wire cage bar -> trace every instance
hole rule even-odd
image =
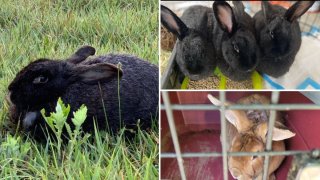
[[[242,105],[225,105],[226,110],[232,109],[237,110],[282,110],[286,111],[291,110],[316,110],[320,109],[320,105],[314,104],[279,104],[261,105],[255,104],[253,105],[246,105],[245,107]],[[196,106],[193,104],[186,104],[182,105],[178,104],[172,104],[171,107],[172,110],[218,110],[221,108],[220,107],[207,104],[197,104]],[[161,110],[165,110],[165,109],[164,105],[161,105]]]
[[[166,113],[167,113],[170,130],[170,132],[171,132],[174,145],[175,150],[177,153],[177,159],[182,180],[186,180],[186,176],[185,171],[183,165],[183,159],[182,159],[180,147],[177,133],[176,128],[174,123],[174,119],[172,111],[172,109],[170,109],[170,102],[169,97],[167,93],[168,92],[163,92],[163,97],[164,103],[166,107]]]
[[[229,179],[228,178],[228,174],[227,157],[227,146],[225,142],[226,142],[227,142],[227,135],[226,126],[225,109],[226,111],[225,106],[221,106],[221,110],[220,108],[221,114],[220,118],[221,124],[222,142],[223,142],[222,145],[223,164],[223,176],[225,180]],[[224,90],[219,92],[219,96],[221,103],[221,104],[225,105],[226,98]]]
[[[276,91],[271,91],[271,104],[265,105],[259,105],[255,104],[247,105],[242,105],[238,104],[232,105],[226,105],[226,91],[219,91],[219,99],[222,105],[216,106],[209,104],[182,104],[171,104],[169,97],[168,92],[164,91],[162,93],[163,100],[163,104],[161,104],[161,110],[165,110],[166,112],[172,140],[174,145],[175,153],[160,153],[160,158],[176,158],[179,166],[180,176],[181,174],[182,179],[186,179],[186,174],[185,169],[183,166],[183,158],[218,157],[222,157],[223,167],[223,176],[224,180],[228,180],[228,170],[227,157],[234,156],[251,156],[256,155],[265,157],[263,167],[263,180],[266,180],[268,177],[268,167],[270,159],[270,156],[277,156],[281,155],[288,156],[310,153],[311,151],[292,150],[280,151],[272,151],[272,135],[273,129],[275,124],[276,116],[276,110],[287,110],[285,111],[294,110],[320,110],[320,105],[316,104],[276,104],[279,102],[280,92]],[[182,153],[180,147],[178,136],[174,122],[174,118],[173,113],[174,110],[203,110],[207,111],[212,110],[220,110],[221,133],[222,143],[222,152],[202,152]],[[225,111],[229,109],[233,109],[246,110],[253,109],[258,110],[270,110],[270,115],[268,125],[268,129],[266,145],[264,152],[228,152],[226,142],[226,138],[227,134],[226,129],[226,124]]]
[[[268,125],[268,129],[266,145],[266,151],[271,151],[272,149],[272,134],[275,123],[276,115],[276,111],[274,110],[270,110],[270,116]],[[267,175],[269,165],[270,157],[269,155],[265,155],[264,163],[263,174],[263,180],[267,180]],[[279,91],[276,91],[272,93],[271,102],[273,104],[277,104],[279,100]]]
[[[309,153],[311,151],[268,151],[270,152],[267,151],[263,152],[227,152],[227,156],[231,157],[232,156],[250,156],[254,155],[259,156],[267,156],[265,155],[272,156],[278,156],[283,155],[287,156],[294,155]],[[185,158],[204,157],[219,157],[223,156],[223,154],[218,152],[213,152],[209,153],[203,152],[205,153],[181,153],[181,157]],[[163,158],[176,158],[178,154],[174,153],[162,153],[161,156]]]

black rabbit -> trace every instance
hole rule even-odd
[[[120,119],[119,113],[118,80],[120,84],[120,103],[121,119],[124,125],[130,128],[135,128],[139,118],[143,129],[151,127],[151,120],[157,118],[158,110],[158,67],[136,57],[128,55],[108,55],[95,57],[90,60],[86,60],[88,56],[95,54],[95,49],[89,46],[84,46],[78,50],[75,54],[65,61],[58,60],[40,59],[31,63],[20,71],[9,86],[9,92],[10,116],[13,122],[17,123],[20,119],[24,130],[31,133],[37,140],[43,138],[42,128],[47,126],[39,111],[44,107],[47,113],[54,111],[58,98],[61,97],[63,102],[71,105],[71,111],[75,111],[84,103],[88,109],[88,116],[82,127],[85,132],[91,132],[94,128],[93,118],[96,120],[100,129],[107,129],[108,126],[112,131],[118,131]],[[116,64],[122,63],[122,70],[118,69]],[[67,121],[71,125],[70,116]]]
[[[256,33],[256,37],[258,42],[261,49],[261,55],[260,62],[257,69],[260,73],[264,73],[274,77],[279,77],[283,75],[288,72],[290,68],[294,61],[295,57],[298,52],[300,48],[301,42],[301,31],[297,19],[300,17],[313,5],[314,1],[299,1],[294,4],[287,10],[280,6],[276,5],[272,5],[266,1],[262,1],[261,4],[262,10],[256,13],[254,17]]]
[[[209,76],[217,63],[223,74],[234,80],[239,81],[248,79],[258,63],[259,50],[254,36],[255,32],[254,28],[253,19],[245,12],[242,2],[234,2],[234,10],[227,2],[215,2],[213,5],[213,10],[207,7],[199,6],[193,6],[187,9],[183,14],[180,20],[174,13],[164,6],[161,6],[161,21],[164,26],[178,37],[177,46],[177,51],[176,60],[182,72],[193,80],[197,80]]]
[[[181,72],[192,80],[199,80],[207,77],[213,74],[213,72],[216,66],[216,59],[214,56],[214,49],[213,45],[211,41],[212,23],[212,9],[202,6],[192,6],[185,10],[180,20],[178,16],[165,6],[161,5],[161,23],[171,32],[178,38],[176,44],[176,56],[175,58]]]
[[[246,13],[243,3],[238,1],[233,1],[234,7],[232,8],[227,2],[215,1],[213,4],[213,10],[214,14],[213,23],[212,40],[216,49],[216,54],[219,58],[218,62],[218,66],[221,70],[221,72],[232,80],[239,81],[245,80],[249,78],[256,67],[258,63],[259,49],[255,37],[254,23],[252,18]]]

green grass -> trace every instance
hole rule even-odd
[[[19,137],[12,137],[8,135],[5,137],[1,137],[3,141],[0,147],[0,177],[4,179],[22,179],[20,178],[31,179],[35,178],[38,179],[158,179],[158,155],[156,126],[155,125],[152,132],[147,133],[138,129],[135,139],[125,140],[123,129],[118,136],[111,136],[107,133],[97,131],[89,137],[89,135],[83,136],[71,146],[62,146],[61,150],[58,150],[57,144],[48,139],[47,144],[43,145],[38,144],[31,139],[23,140]],[[59,153],[63,156],[59,159]]]
[[[0,0],[1,7],[0,12],[0,178],[8,179],[29,178],[56,179],[69,178],[74,179],[103,178],[112,179],[116,177],[120,179],[153,179],[158,177],[158,145],[157,141],[158,133],[157,122],[150,132],[139,131],[133,141],[126,140],[122,133],[112,137],[105,132],[96,132],[76,144],[72,153],[72,157],[67,156],[61,160],[57,159],[58,150],[63,154],[69,154],[71,150],[66,147],[59,150],[49,139],[46,145],[39,144],[30,139],[26,139],[19,135],[9,136],[7,131],[8,113],[8,106],[4,100],[7,93],[7,87],[20,69],[29,63],[39,58],[45,57],[55,59],[65,59],[74,53],[76,49],[85,44],[95,47],[97,56],[109,53],[123,53],[132,54],[158,65],[158,0],[152,0],[65,0],[14,0],[10,1]]]

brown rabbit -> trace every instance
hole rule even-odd
[[[265,151],[266,143],[266,137],[268,129],[268,121],[270,112],[266,110],[226,110],[225,115],[227,122],[227,147],[230,152],[260,152]],[[262,175],[264,159],[264,156],[234,156],[232,157],[228,157],[228,167],[231,174],[235,179],[247,180],[250,179],[262,179]],[[280,112],[276,112],[276,121],[274,129],[273,127],[272,148],[273,151],[285,151],[285,145],[283,140],[295,136],[295,133],[291,132],[284,124]],[[270,100],[266,97],[258,94],[254,94],[249,96],[241,98],[238,102],[238,104],[270,104]],[[284,159],[284,156],[271,156],[268,172],[268,179],[275,179],[274,172],[280,165]],[[221,102],[210,94],[208,94],[209,100],[215,105],[221,105]]]

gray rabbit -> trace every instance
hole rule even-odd
[[[136,57],[128,55],[116,55],[112,54],[101,56],[97,56],[90,60],[86,60],[88,56],[95,54],[95,48],[88,46],[84,46],[78,50],[74,55],[64,61],[60,60],[40,59],[31,63],[19,72],[9,86],[9,92],[8,99],[10,107],[10,116],[13,123],[18,124],[20,119],[24,131],[29,132],[38,140],[43,140],[46,124],[39,111],[44,108],[47,113],[54,111],[58,98],[61,97],[63,102],[71,105],[71,111],[75,111],[83,104],[87,105],[88,111],[87,118],[82,127],[85,132],[89,132],[94,130],[94,125],[93,120],[97,120],[97,125],[99,129],[109,129],[114,132],[120,129],[120,116],[123,125],[129,128],[136,128],[139,118],[142,129],[151,128],[151,119],[156,119],[158,115],[158,67]],[[122,71],[115,64],[122,63]],[[68,124],[73,125],[70,121],[72,117],[68,117]],[[118,90],[120,94],[120,100],[118,97]]]
[[[180,20],[178,16],[165,6],[161,5],[161,21],[162,25],[175,35],[178,39],[176,43],[176,61],[181,71],[184,75],[188,77],[192,80],[199,80],[210,76],[213,72],[216,66],[216,59],[214,56],[214,48],[211,41],[212,37],[211,31],[212,33],[212,9],[202,6],[192,6],[185,10]]]
[[[213,10],[214,14],[213,23],[212,39],[214,46],[216,49],[216,54],[219,58],[218,63],[218,67],[221,69],[222,73],[231,79],[236,81],[240,81],[248,79],[257,66],[258,62],[259,50],[255,37],[254,23],[252,18],[246,13],[243,3],[238,1],[233,1],[234,6],[233,8],[226,2],[215,1],[213,4]]]
[[[260,62],[257,69],[260,73],[264,73],[274,77],[279,77],[283,75],[288,72],[290,68],[294,61],[295,57],[298,52],[300,48],[301,42],[301,31],[297,19],[300,17],[313,5],[314,1],[299,1],[294,4],[287,10],[280,6],[276,5],[272,5],[266,1],[262,1],[261,4],[262,10],[261,10],[255,14],[254,18],[256,33],[256,38],[258,42],[261,49],[261,53]]]

